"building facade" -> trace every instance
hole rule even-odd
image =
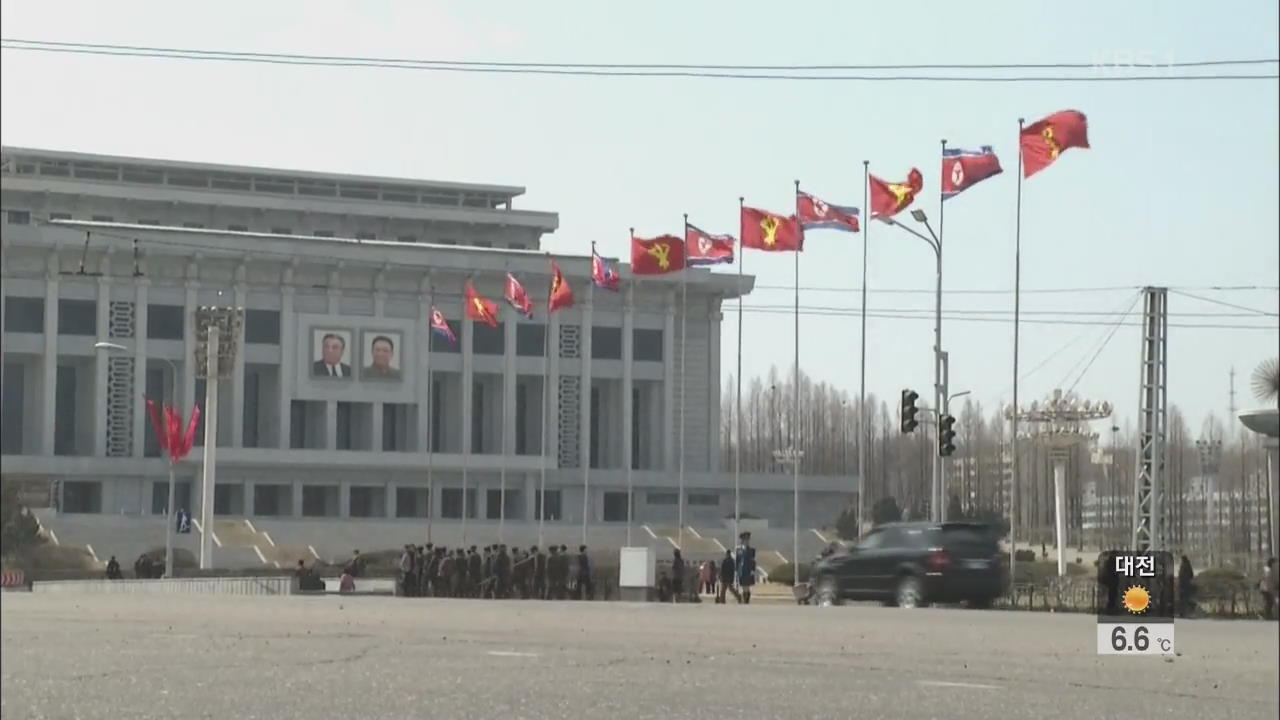
[[[514,208],[523,188],[311,173],[7,148],[3,152],[3,366],[0,426],[5,480],[50,484],[53,501],[62,513],[164,514],[168,475],[145,410],[146,398],[176,404],[185,414],[204,402],[205,384],[196,371],[197,309],[206,305],[244,308],[233,373],[219,384],[215,514],[237,516],[479,519],[518,521],[626,523],[631,482],[635,522],[669,523],[677,517],[680,411],[683,415],[686,520],[720,520],[733,509],[733,474],[720,467],[721,304],[751,290],[750,276],[688,270],[688,306],[680,308],[679,274],[633,281],[624,263],[621,293],[590,288],[588,256],[556,256],[576,297],[575,307],[546,316],[549,264],[539,240],[558,226],[557,214]],[[790,478],[752,474],[741,479],[741,510],[783,527],[792,524]],[[850,478],[805,478],[802,523],[828,523],[851,493]],[[178,468],[176,505],[198,511],[202,429],[194,452]],[[462,288],[467,280],[501,308],[498,328],[471,322],[463,314]],[[507,272],[520,279],[535,304],[534,318],[524,318],[501,301]],[[442,311],[457,336],[456,344],[429,331],[429,307]],[[680,362],[681,321],[686,322],[684,363]],[[685,402],[679,403],[682,364]]]

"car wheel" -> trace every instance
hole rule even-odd
[[[840,598],[836,582],[833,577],[822,577],[818,582],[814,596],[814,604],[819,607],[832,607],[840,604]]]
[[[922,589],[919,579],[913,576],[904,576],[899,582],[895,594],[896,606],[904,608],[918,608],[922,603]]]
[[[967,604],[970,609],[988,609],[992,606],[993,599],[988,597],[984,597],[967,600]]]

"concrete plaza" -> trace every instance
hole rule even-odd
[[[902,610],[865,606],[822,609],[777,603],[740,606],[401,599],[384,597],[63,596],[5,593],[2,606],[2,714],[5,719],[34,718],[566,718],[1015,718],[1275,718],[1277,714],[1277,623],[1182,620],[1177,625],[1178,658],[1124,658],[1096,656],[1093,616],[939,609]]]

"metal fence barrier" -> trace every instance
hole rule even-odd
[[[292,594],[293,577],[267,577],[176,578],[172,579],[38,581],[33,583],[32,592],[39,593],[80,594],[182,594],[284,596]]]

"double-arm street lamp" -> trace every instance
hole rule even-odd
[[[942,272],[942,250],[941,241],[930,225],[926,213],[920,209],[913,209],[910,213],[914,220],[924,225],[928,232],[928,236],[899,222],[892,217],[879,217],[884,223],[898,227],[929,245],[934,252],[936,263],[934,361],[935,359],[934,408],[940,413],[945,413],[944,402],[947,390],[943,371],[944,357],[941,342]],[[945,502],[943,502],[943,466],[940,455],[935,452],[933,466],[932,509],[931,514],[934,520],[940,521],[945,519]]]
[[[172,461],[169,466],[167,514],[165,524],[166,529],[165,538],[165,577],[170,578],[174,577],[173,538],[175,527],[175,474]],[[178,374],[176,364],[166,358],[155,358],[145,355],[144,360],[160,360],[168,364],[171,370],[170,381],[166,384],[169,389],[168,397],[169,403],[176,408],[177,404],[176,391],[176,385]],[[134,353],[132,349],[120,344],[111,342],[97,342],[94,346],[95,350],[111,353]],[[161,406],[166,404],[165,396],[162,389]],[[156,431],[163,432],[162,428]]]

